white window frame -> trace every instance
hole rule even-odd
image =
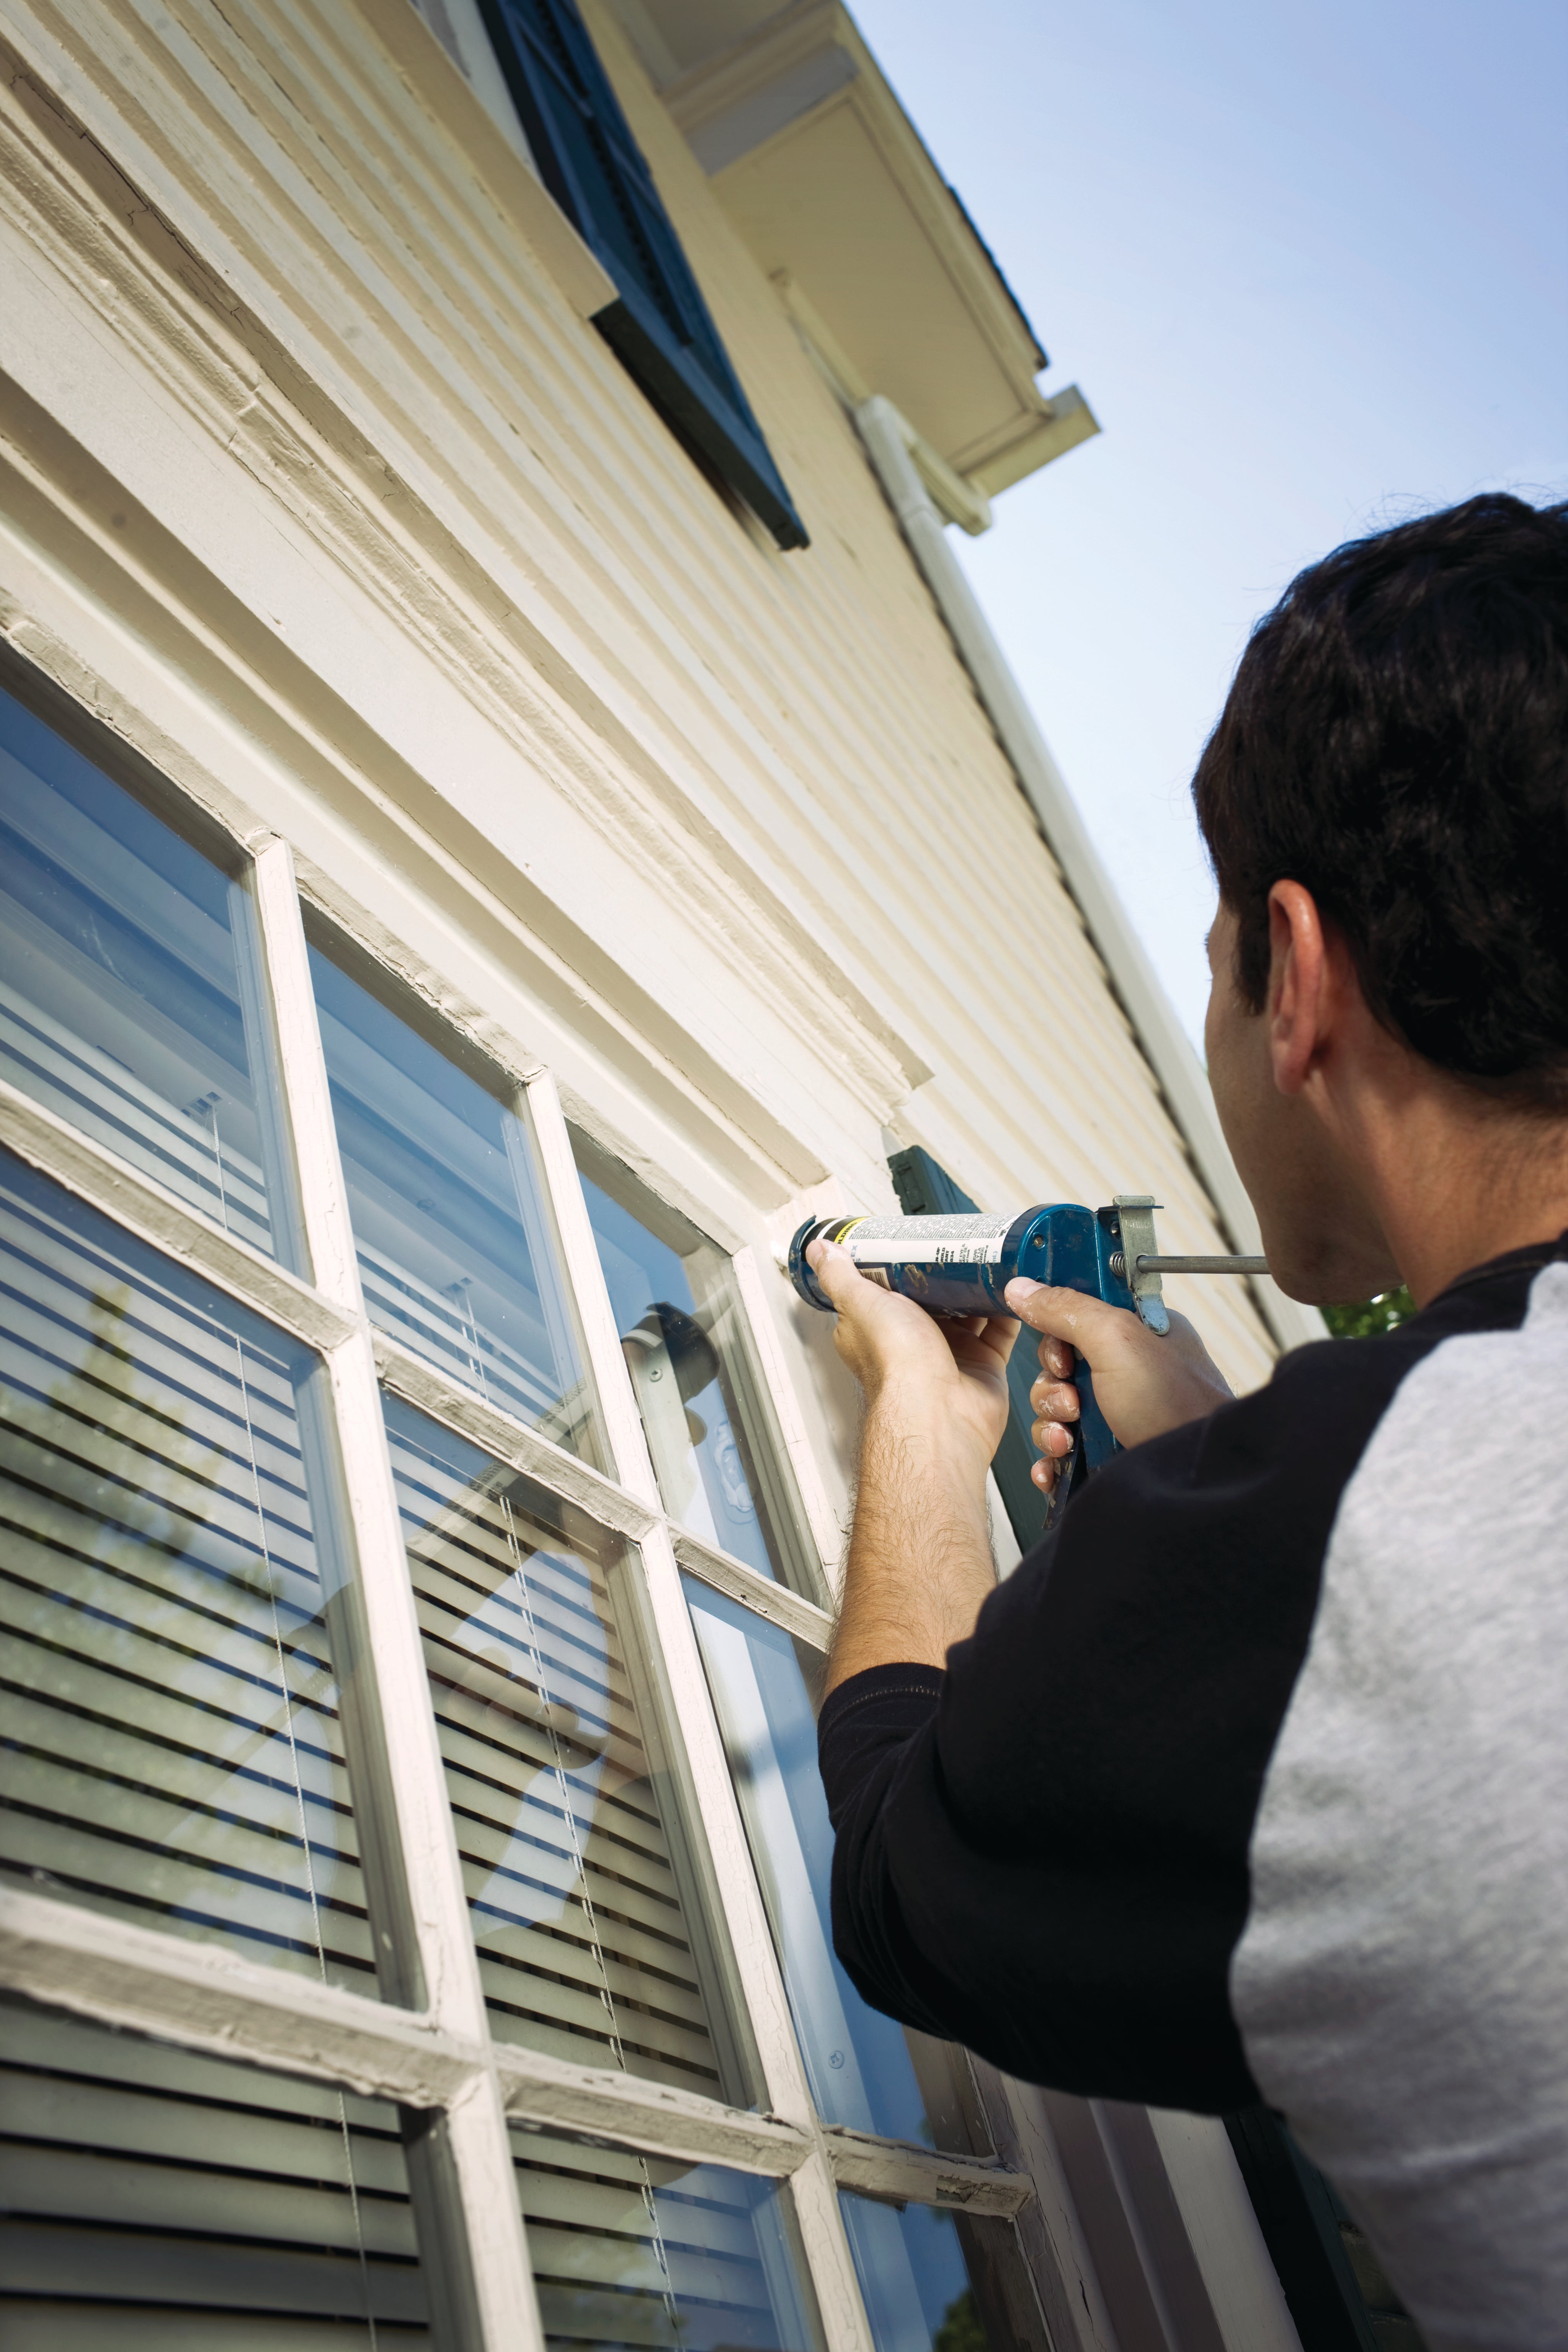
[[[429,2005],[416,2013],[34,1894],[0,1889],[0,1984],[37,2000],[184,2045],[444,2115],[477,2315],[461,2352],[542,2352],[543,2338],[516,2185],[511,2122],[590,2134],[657,2156],[721,2164],[785,2184],[829,2352],[875,2352],[838,2207],[837,2189],[1011,2220],[1036,2194],[1030,2175],[1000,2162],[940,2153],[824,2126],[814,2111],[775,1950],[680,1580],[686,1570],[820,1652],[833,1622],[822,1608],[694,1537],[666,1513],[657,1486],[553,1076],[537,1067],[521,1078],[616,1477],[604,1475],[372,1328],[363,1298],[310,971],[300,895],[289,844],[253,836],[235,848],[251,867],[278,1063],[314,1279],[300,1279],[1,1079],[0,1142],[77,1197],[317,1351],[327,1367],[362,1587],[371,1671],[389,1723],[384,1788],[355,1792],[355,1804],[390,1807],[412,1895],[412,1931]],[[568,1500],[634,1550],[685,1775],[761,2073],[766,2113],[743,2112],[698,2095],[541,2054],[490,2038],[383,1423],[383,1387]],[[756,1331],[762,1376],[786,1433],[797,1423],[770,1335]],[[756,1270],[744,1252],[736,1276],[743,1312],[757,1325]],[[1012,2147],[1017,2137],[1000,2115],[992,2117],[994,2145]]]

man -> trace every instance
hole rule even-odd
[[[999,1588],[985,1531],[984,1472],[1005,1425],[1011,1322],[947,1327],[861,1277],[843,1249],[818,1245],[812,1263],[838,1311],[837,1347],[867,1392],[859,1491],[819,1746],[835,1830],[837,1948],[866,1998],[910,2024],[963,2042],[1025,2080],[1192,2111],[1273,2105],[1361,2219],[1433,2352],[1568,2347],[1568,511],[1489,496],[1340,550],[1301,575],[1254,635],[1194,787],[1220,888],[1205,1044],[1215,1103],[1278,1281],[1298,1299],[1343,1302],[1407,1283],[1419,1313],[1392,1336],[1298,1349],[1239,1402],[1182,1318],[1163,1340],[1101,1302],[1017,1280],[1007,1302],[1040,1339],[1037,1478],[1048,1489],[1073,1441],[1075,1348],[1124,1447]]]

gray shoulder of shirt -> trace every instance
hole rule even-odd
[[[1538,1274],[1521,1328],[1451,1337],[1417,1362],[1394,1393],[1342,1496],[1331,1535],[1311,1639],[1266,1779],[1250,1852],[1252,1907],[1231,1968],[1232,2002],[1255,2078],[1363,2223],[1433,2352],[1538,2352],[1568,2347],[1568,1263]]]

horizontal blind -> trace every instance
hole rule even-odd
[[[675,1863],[645,1742],[612,1586],[619,1555],[611,1538],[597,1547],[585,1529],[569,1540],[546,1515],[561,1511],[528,1482],[391,1397],[384,1404],[394,1469],[484,1987],[495,2034],[582,2063],[608,2066],[717,2096],[721,2076]]]
[[[593,1401],[525,1115],[503,1102],[313,946],[310,956],[322,1042],[366,1307],[373,1321],[453,1379],[555,1442],[597,1462]]]
[[[396,2111],[375,2101],[155,2043],[52,2012],[5,2002],[0,2015],[0,2329],[7,2352],[308,2352],[426,2345],[425,2304]]]
[[[372,1953],[301,1449],[300,1387],[313,1360],[275,1331],[5,1155],[0,1158],[0,1519],[5,1742],[0,1752],[0,1872],[47,1893],[158,1929],[219,1939],[250,1958],[374,1990]]]
[[[821,2341],[802,2281],[784,2190],[773,2184],[711,2165],[692,2166],[609,2148],[579,2147],[550,2135],[516,2134],[517,2179],[546,2338],[554,2352],[622,2352],[622,2347],[679,2347],[688,2352],[803,2352]]]
[[[270,1250],[270,1230],[260,1167],[221,1134],[216,1091],[198,1095],[178,1110],[121,1063],[0,978],[0,1073],[61,1118],[83,1130],[225,1227],[263,1252]],[[0,923],[14,915],[0,891]]]

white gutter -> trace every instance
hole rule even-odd
[[[1255,1255],[1261,1248],[1257,1221],[1218,1126],[1207,1081],[1099,856],[1027,704],[947,540],[943,524],[910,452],[914,432],[889,400],[875,394],[854,409],[856,425],[908,541],[1099,952],[1235,1252]],[[1259,1309],[1283,1349],[1325,1335],[1319,1312],[1289,1298],[1268,1277],[1253,1277],[1250,1284]]]

